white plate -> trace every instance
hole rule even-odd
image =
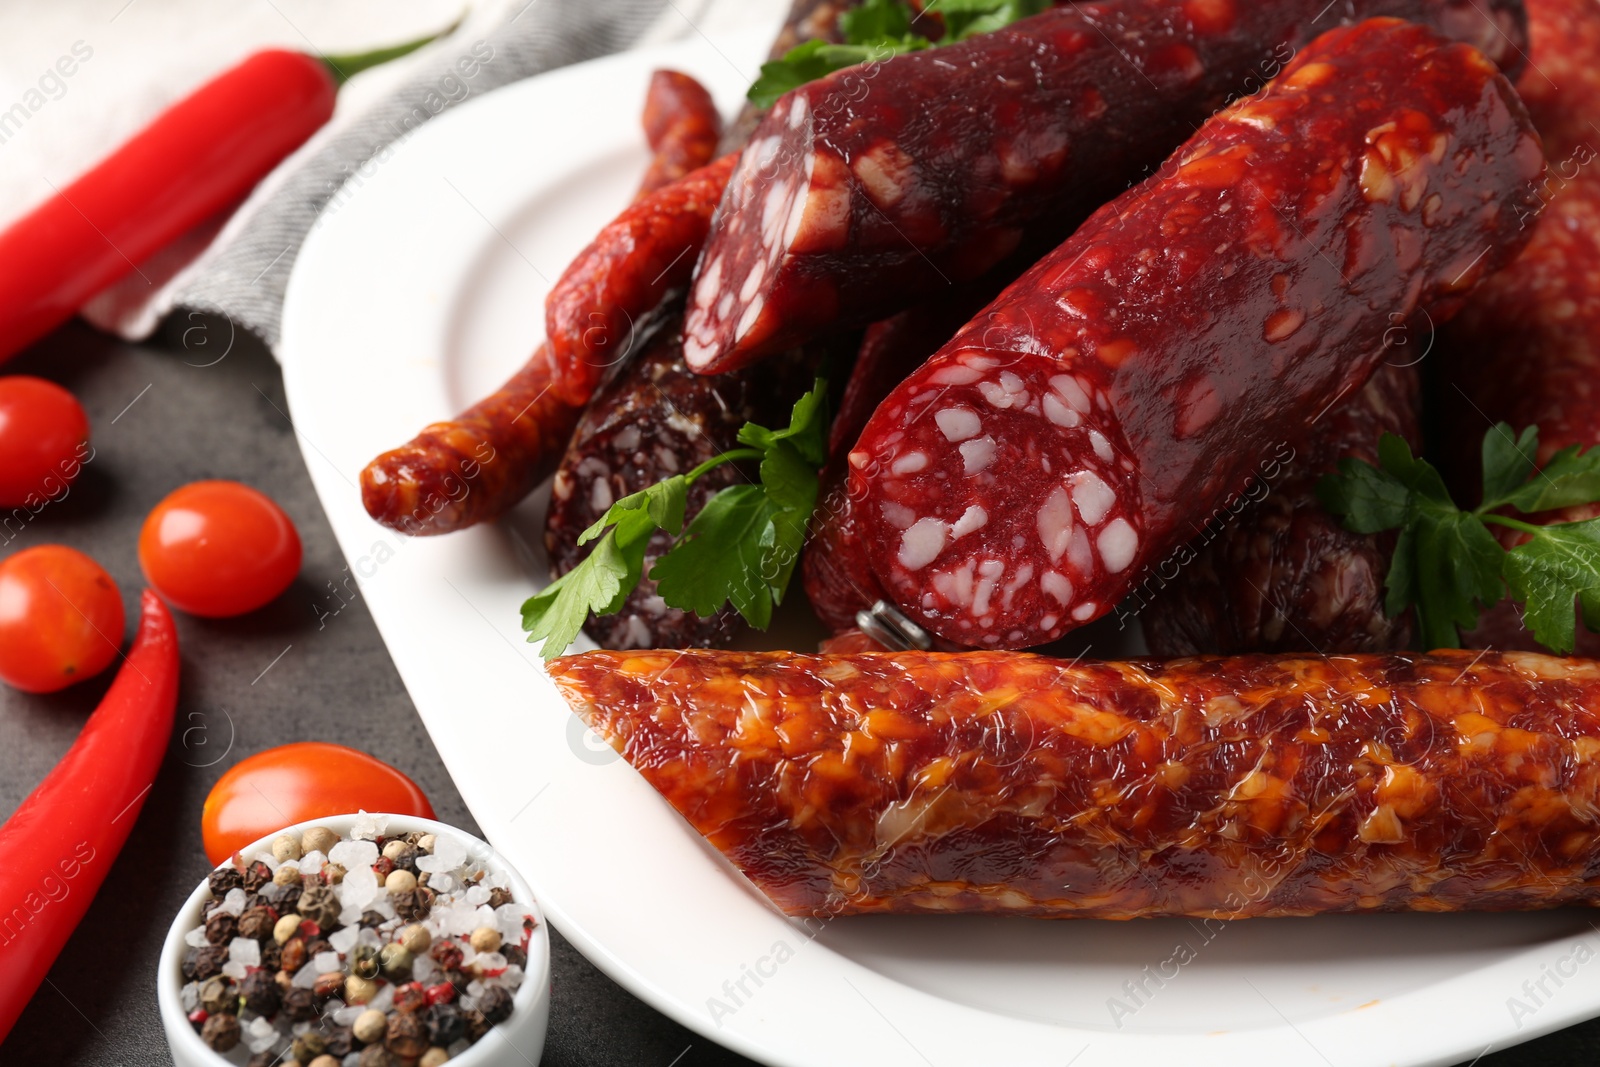
[[[979,917],[838,919],[813,936],[771,909],[645,783],[581,727],[557,695],[519,629],[519,606],[544,580],[537,500],[503,524],[411,542],[371,522],[359,504],[358,473],[370,458],[498,385],[541,339],[543,295],[573,253],[627,200],[643,164],[637,113],[649,71],[667,65],[700,75],[731,111],[765,47],[765,37],[742,35],[608,58],[504,88],[422,127],[345,197],[305,244],[288,289],[282,344],[289,401],[313,479],[370,608],[432,737],[484,833],[527,877],[559,929],[618,982],[681,1022],[760,1061],[797,1067],[1010,1063],[1077,1067],[1271,1062],[1328,1067],[1456,1063],[1600,1013],[1600,939],[1586,912],[1449,916],[1403,915],[1233,922],[1047,922]]]

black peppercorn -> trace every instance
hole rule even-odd
[[[217,1052],[226,1052],[237,1046],[241,1038],[242,1028],[236,1015],[225,1013],[210,1015],[203,1025],[200,1036],[207,1046]]]
[[[209,912],[205,921],[205,930],[207,941],[214,945],[227,945],[237,934],[237,917],[219,907]]]
[[[281,968],[282,947],[275,942],[270,940],[262,944],[260,952],[260,966],[264,971],[275,972]]]
[[[498,908],[506,904],[513,902],[513,896],[510,890],[499,887],[491,888],[488,903],[491,908]]]
[[[243,887],[243,877],[240,871],[230,865],[218,868],[212,871],[208,879],[208,883],[211,893],[220,900],[232,889]]]
[[[208,979],[201,985],[198,992],[200,1005],[210,1015],[222,1013],[237,1013],[239,994],[232,979],[225,976],[218,975]]]
[[[397,1067],[397,1060],[382,1044],[375,1044],[367,1047],[361,1051],[359,1059],[359,1067]]]
[[[296,1037],[292,1043],[291,1054],[292,1058],[302,1064],[308,1064],[318,1056],[325,1053],[327,1046],[324,1036],[314,1029],[306,1032]]]
[[[308,958],[313,958],[319,954],[331,951],[331,944],[324,938],[317,937],[305,943],[305,948]]]
[[[396,869],[403,869],[417,874],[416,865],[416,860],[420,853],[413,842],[405,842],[399,847],[394,849],[389,856]]]
[[[336,926],[342,907],[336,891],[325,885],[315,884],[303,889],[296,906],[298,913],[323,929],[331,929]]]
[[[377,911],[369,909],[363,912],[358,922],[359,926],[375,929],[388,921],[388,917]]]
[[[272,880],[273,873],[264,862],[255,861],[242,872],[241,883],[242,888],[251,893],[257,892],[264,885]]]
[[[476,1042],[484,1037],[488,1032],[491,1025],[479,1011],[475,1009],[468,1011],[464,1011],[463,1016],[466,1028],[466,1039],[471,1042]]]
[[[503,945],[499,951],[506,960],[508,965],[516,966],[525,969],[527,962],[527,953],[525,949],[517,945]]]
[[[224,945],[207,945],[188,949],[181,965],[181,971],[184,978],[190,981],[202,981],[220,973],[223,965],[228,959],[228,947]]]
[[[429,1046],[429,1040],[422,1022],[414,1013],[397,1013],[390,1016],[388,1020],[384,1047],[392,1054],[403,1059],[412,1059],[421,1056]]]
[[[431,1044],[443,1047],[447,1047],[463,1037],[466,1031],[466,1022],[461,1011],[456,1005],[449,1003],[440,1003],[430,1006],[422,1017]]]
[[[494,1025],[501,1022],[510,1016],[512,1009],[512,996],[501,986],[487,986],[477,999],[478,1009],[487,1021]]]
[[[357,1049],[357,1044],[351,1026],[332,1028],[326,1035],[326,1053],[342,1060],[346,1056]]]
[[[450,939],[441,939],[434,942],[429,950],[429,954],[436,963],[445,971],[458,970],[461,966],[464,954],[458,943]]]
[[[271,970],[261,969],[247,975],[240,990],[247,1008],[259,1015],[268,1016],[276,1014],[282,1004],[282,992]]]
[[[399,918],[408,922],[424,920],[431,910],[432,894],[426,889],[420,886],[416,889],[404,890],[390,894],[390,902]]]
[[[316,997],[312,989],[301,987],[293,987],[284,994],[282,1001],[282,1012],[292,1021],[307,1021],[316,1017],[317,1013]]]
[[[298,902],[303,890],[302,884],[298,881],[285,887],[275,903],[281,915],[298,911]]]
[[[237,924],[238,936],[258,941],[270,938],[278,916],[272,908],[264,905],[258,905],[247,909],[238,917]]]

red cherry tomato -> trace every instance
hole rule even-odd
[[[148,581],[174,607],[197,616],[217,618],[240,615],[265,605],[283,592],[299,572],[302,556],[301,542],[291,520],[276,503],[258,491],[235,481],[200,481],[178,488],[161,501],[146,518],[139,540],[139,562]]]
[[[26,506],[36,507],[44,501],[60,498],[92,454],[88,444],[89,424],[82,407],[71,393],[54,383],[35,377],[15,375],[0,377],[0,506],[11,508]]]
[[[26,692],[51,693],[101,672],[117,657],[124,633],[125,620],[122,597],[109,575],[90,557],[66,546],[48,545],[26,549],[0,562],[0,680]]]
[[[208,859],[215,865],[249,844],[291,824],[360,810],[434,818],[434,811],[420,788],[401,771],[367,754],[344,746],[321,742],[300,742],[269,749],[244,759],[224,773],[205,800],[202,816],[203,843]]]

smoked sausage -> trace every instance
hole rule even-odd
[[[1544,165],[1539,142],[1513,89],[1481,52],[1414,24],[1376,18],[1317,38],[1264,91],[1217,114],[1155,175],[1098,211],[1071,239],[1028,271],[881,405],[850,454],[850,482],[874,574],[901,611],[933,633],[966,647],[1026,647],[1044,643],[1107,612],[1282,446],[1302,439],[1322,413],[1362,384],[1384,357],[1388,327],[1422,311],[1440,323],[1458,308],[1477,281],[1515,257],[1528,235],[1519,225]]]
[[[986,271],[1030,236],[1062,241],[1086,215],[1159,163],[1227,100],[1256,91],[1309,39],[1347,19],[1389,14],[1427,24],[1515,66],[1526,42],[1519,0],[1348,0],[1340,5],[1321,0],[1124,0],[1063,6],[960,43],[847,68],[788,93],[756,129],[715,218],[694,278],[686,322],[686,359],[697,372],[729,370],[839,325],[864,325]]]
[[[713,160],[722,134],[721,116],[708,91],[690,75],[670,70],[658,70],[653,73],[648,87],[642,123],[652,157],[638,191],[641,196],[680,179]]]
[[[1431,654],[1198,658],[1173,661],[1073,662],[1014,652],[821,654],[690,651],[591,653],[552,660],[550,674],[575,711],[781,910],[800,917],[880,912],[979,912],[1081,918],[1302,916],[1327,912],[1505,910],[1600,903],[1600,663],[1532,654],[1448,650]]]

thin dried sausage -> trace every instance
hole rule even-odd
[[[1310,440],[1293,448],[1281,470],[1267,470],[1245,490],[1242,507],[1232,508],[1151,571],[1139,587],[1116,608],[1120,616],[1137,614],[1151,654],[1161,657],[1256,652],[1315,652],[1324,654],[1392,651],[1407,648],[1412,634],[1409,613],[1392,619],[1386,612],[1384,582],[1397,537],[1391,532],[1366,536],[1349,531],[1319,504],[1316,484],[1347,456],[1377,464],[1377,444],[1385,432],[1404,437],[1416,452],[1421,450],[1419,373],[1414,362],[1395,362],[1380,367],[1356,395],[1327,413]],[[1406,347],[1393,358],[1408,359],[1412,349]]]
[[[690,75],[670,70],[657,70],[651,75],[642,122],[652,156],[638,193],[644,195],[682,178],[713,160],[722,134],[721,116],[709,92]]]
[[[589,654],[553,660],[550,674],[574,710],[771,900],[788,914],[822,916],[869,912],[974,912],[1119,919],[1165,915],[1235,918],[1348,911],[1532,909],[1600,900],[1600,664],[1522,653],[1447,651],[1424,655],[1270,656],[1094,663],[1003,652],[825,655],[692,651]]]
[[[1379,18],[1326,34],[1303,51],[1265,91],[1214,116],[1158,173],[1099,211],[1066,243],[1031,269],[881,405],[850,455],[850,480],[875,575],[903,612],[937,635],[970,648],[1039,645],[1104,614],[1232,495],[1286,442],[1301,440],[1322,410],[1361,385],[1384,356],[1386,330],[1422,311],[1443,322],[1479,280],[1513,258],[1526,238],[1518,219],[1544,166],[1538,139],[1510,85],[1481,53],[1414,24]]]
[[[1030,235],[1060,242],[1085,216],[1162,160],[1227,99],[1256,91],[1306,42],[1344,17],[1395,15],[1430,25],[1515,65],[1525,41],[1519,0],[1355,0],[1335,5],[1322,0],[1126,0],[1070,4],[963,42],[842,70],[786,94],[757,129],[716,217],[694,278],[686,324],[686,357],[694,370],[722,372],[804,340],[827,328],[879,320],[948,285],[980,276]]]

